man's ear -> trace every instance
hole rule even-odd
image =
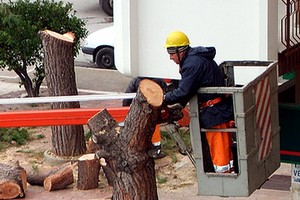
[[[186,50],[185,50],[181,52],[180,53],[180,59],[182,59],[186,52]]]

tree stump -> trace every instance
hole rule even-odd
[[[114,177],[113,180],[113,194],[112,199],[116,199],[120,200],[124,199],[149,200],[154,200],[158,199],[154,166],[154,159],[148,156],[147,152],[151,146],[151,139],[160,114],[161,107],[163,100],[163,92],[160,86],[151,80],[145,79],[140,82],[140,85],[136,96],[132,103],[129,111],[124,123],[124,128],[117,127],[108,112],[102,111],[89,120],[88,124],[93,134],[93,141],[97,143],[101,148],[96,157],[105,158],[106,167]],[[99,124],[95,123],[94,119],[100,119]]]
[[[0,164],[0,199],[12,199],[18,197],[25,197],[26,190],[27,188],[26,171],[19,164],[19,162],[16,162],[15,166],[12,166],[4,164]]]
[[[97,188],[98,187],[99,177],[100,165],[99,161],[95,156],[95,154],[88,154],[81,156],[78,160],[78,175],[77,188],[81,190],[85,190]]]
[[[73,43],[75,36],[69,33],[63,35],[49,30],[39,31],[39,35],[42,41],[45,57],[44,61],[45,67],[45,77],[50,96],[61,96],[78,95],[75,76],[73,51],[74,43]],[[52,140],[54,153],[59,156],[76,156],[84,154],[86,151],[86,146],[84,138],[84,130],[82,125],[71,125],[67,126],[52,126]],[[58,102],[51,104],[52,109],[77,108],[81,108],[79,102]]]
[[[74,183],[73,169],[76,165],[77,167],[77,163],[73,163],[75,164],[70,164],[44,179],[44,186],[45,190],[50,191],[64,189],[71,184]]]

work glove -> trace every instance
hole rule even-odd
[[[183,107],[179,104],[172,104],[174,105],[163,106],[161,110],[161,114],[160,114],[158,122],[160,123],[164,123],[168,122],[168,123],[177,121],[183,118],[183,116],[184,116],[182,111]]]

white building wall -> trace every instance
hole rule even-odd
[[[277,60],[278,44],[278,28],[277,1],[269,0],[228,0],[224,1],[218,0],[123,0],[114,2],[114,24],[116,33],[115,56],[116,65],[119,71],[130,76],[143,76],[173,78],[179,78],[178,66],[170,60],[164,46],[167,35],[172,31],[176,30],[180,30],[186,33],[190,40],[192,46],[214,46],[217,50],[217,54],[215,60],[219,63],[228,60]]]

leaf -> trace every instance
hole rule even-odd
[[[75,34],[74,57],[76,57],[80,49],[80,41],[87,36],[88,31],[85,27],[85,21],[84,21],[76,16],[71,3],[65,3],[61,1],[57,2],[46,0],[38,0],[34,1],[26,0],[18,0],[14,2],[10,1],[7,3],[0,3],[0,68],[5,68],[9,70],[19,71],[18,75],[24,85],[25,80],[31,87],[26,87],[27,93],[32,94],[27,90],[39,90],[41,84],[45,76],[44,67],[39,63],[43,63],[44,56],[41,41],[38,35],[38,31],[48,29],[63,34],[67,32],[71,32]],[[31,80],[27,73],[27,68],[30,66],[39,66],[35,68],[34,76]],[[39,94],[39,91],[35,91],[34,94]]]

